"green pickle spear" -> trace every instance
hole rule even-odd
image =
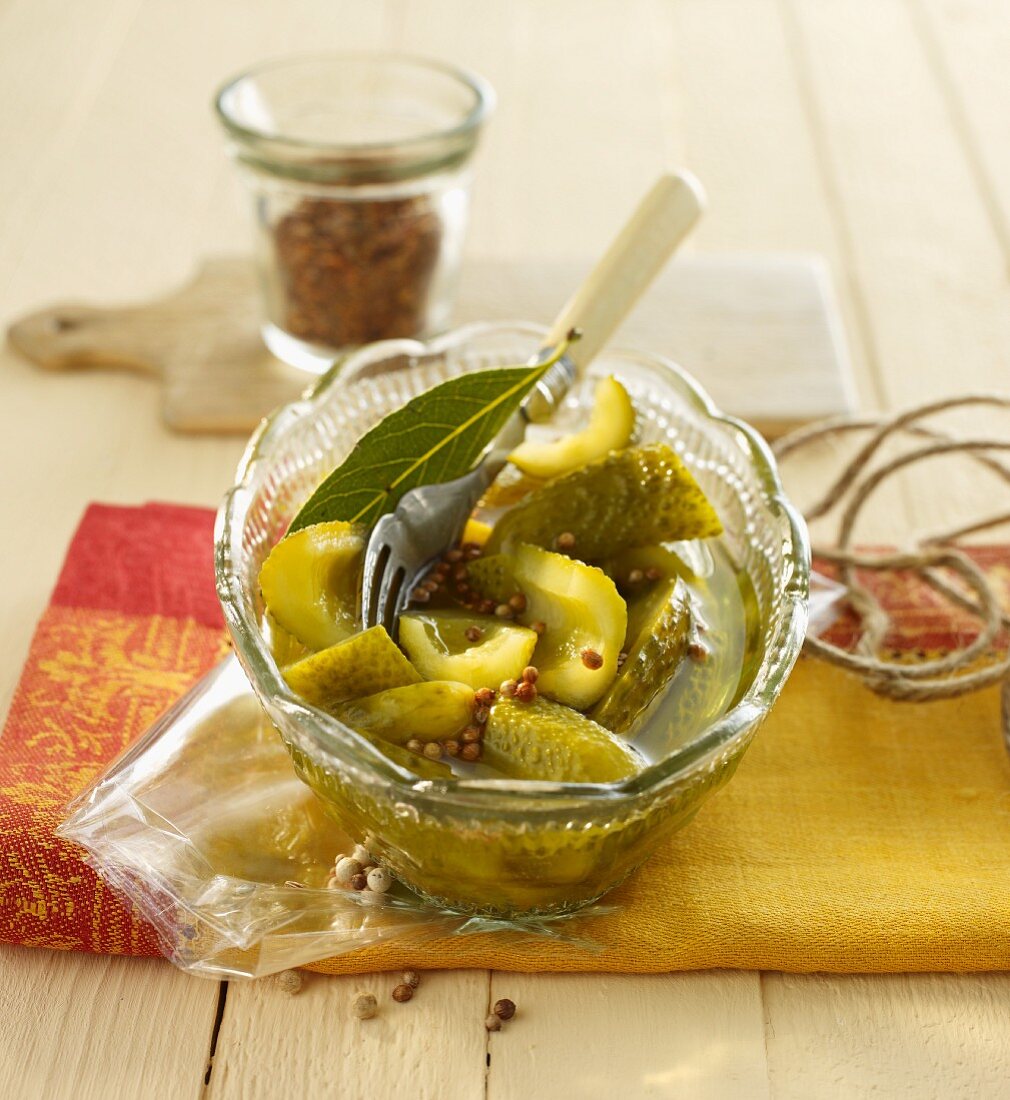
[[[603,694],[616,674],[619,653],[626,633],[627,619],[626,605],[611,579],[599,569],[535,546],[520,545],[513,559],[514,575],[519,589],[526,599],[523,622],[543,622],[546,626],[534,652],[533,661],[539,671],[537,689],[552,699],[578,709],[588,708]]]
[[[343,702],[389,689],[420,682],[421,677],[382,626],[375,626],[342,642],[304,658],[287,667],[282,673],[290,687],[312,705],[328,711]]]
[[[642,769],[641,758],[628,744],[597,723],[563,705],[539,697],[529,704],[502,697],[492,706],[483,741],[483,760],[506,776],[518,779],[581,783],[611,783],[630,777]]]
[[[466,684],[473,688],[496,687],[504,680],[518,677],[530,661],[538,639],[536,633],[527,627],[464,611],[445,610],[428,612],[411,612],[399,616],[399,638],[411,661],[421,674],[429,679],[454,681]]]
[[[658,581],[629,605],[629,627],[625,661],[616,678],[589,713],[594,720],[615,733],[626,734],[632,731],[636,722],[648,709],[653,700],[666,689],[685,656],[689,640],[691,617],[690,596],[682,579],[675,577]]]
[[[506,513],[495,526],[484,550],[487,555],[510,551],[520,542],[550,548],[562,533],[575,536],[571,554],[586,562],[607,558],[627,548],[677,540],[712,537],[722,533],[720,520],[688,469],[671,448],[662,442],[623,450],[548,483]]]
[[[358,629],[356,614],[364,541],[363,529],[358,525],[335,521],[315,524],[283,539],[275,546],[261,568],[259,583],[269,613],[282,628],[310,649],[320,650],[344,640]]]
[[[474,690],[466,684],[442,681],[428,681],[393,688],[336,705],[333,709],[333,715],[359,732],[373,734],[395,744],[403,745],[412,738],[426,742],[449,738],[471,723],[474,705]]]

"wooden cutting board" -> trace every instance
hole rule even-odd
[[[657,281],[615,337],[615,344],[666,354],[695,374],[723,409],[749,420],[771,437],[809,421],[853,410],[855,398],[842,329],[826,269],[819,260],[809,257],[713,255],[677,259]],[[9,327],[10,344],[37,365],[48,370],[121,369],[148,374],[163,386],[163,420],[174,431],[194,433],[248,433],[271,408],[296,396],[312,379],[273,358],[259,337],[260,305],[253,267],[246,257],[219,257],[206,261],[187,285],[159,301],[120,307],[62,304],[26,316]],[[589,269],[591,261],[511,262],[474,260],[464,268],[457,311],[458,321],[523,319],[547,323]]]

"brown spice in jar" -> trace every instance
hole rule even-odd
[[[416,336],[425,329],[428,298],[442,238],[442,223],[436,207],[429,195],[389,199],[305,198],[277,222],[273,231],[285,330],[299,339],[336,348],[362,344],[382,338]]]

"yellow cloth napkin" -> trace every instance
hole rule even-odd
[[[730,782],[628,882],[605,899],[621,907],[613,915],[573,920],[571,929],[599,944],[598,952],[551,940],[473,935],[403,945],[392,942],[313,965],[310,969],[335,973],[414,967],[473,967],[523,971],[612,971],[640,973],[715,967],[852,972],[992,970],[1010,968],[1010,763],[999,733],[998,690],[927,704],[894,703],[872,694],[851,675],[809,658],[802,657],[782,696]]]

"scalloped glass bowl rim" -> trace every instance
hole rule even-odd
[[[648,799],[702,768],[707,761],[753,730],[774,703],[801,649],[806,627],[810,553],[805,523],[784,494],[773,456],[765,440],[747,423],[723,413],[691,375],[668,358],[631,349],[607,348],[605,355],[635,360],[636,366],[655,369],[704,417],[733,429],[746,445],[769,509],[784,519],[792,545],[782,554],[791,572],[782,594],[784,605],[777,634],[769,641],[758,673],[742,698],[694,739],[626,781],[612,784],[551,783],[509,780],[421,780],[400,768],[348,727],[294,695],[279,672],[258,624],[248,618],[235,563],[241,560],[242,516],[260,466],[271,462],[271,445],[294,423],[323,403],[332,387],[360,382],[353,377],[357,368],[387,357],[431,358],[480,336],[509,332],[541,339],[547,330],[529,322],[478,322],[460,326],[428,341],[400,339],[367,344],[341,359],[297,400],[276,409],[254,430],[240,462],[235,481],[219,508],[215,530],[215,566],[219,598],[241,662],[256,692],[296,725],[298,746],[317,765],[402,790],[410,802],[431,797],[443,805],[485,809],[503,817],[512,809],[526,815],[540,810],[551,813],[575,802],[589,806],[603,801]],[[326,740],[360,759],[355,764],[335,755]]]

